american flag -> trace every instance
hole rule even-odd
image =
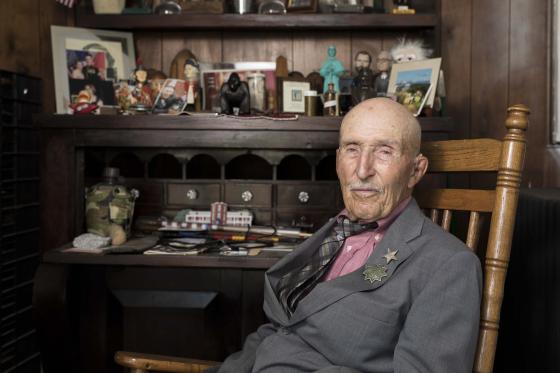
[[[70,8],[72,8],[75,3],[77,3],[77,0],[57,0],[55,1],[61,4]]]

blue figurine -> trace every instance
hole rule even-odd
[[[333,83],[335,92],[339,92],[339,77],[345,70],[344,66],[342,65],[341,61],[336,58],[336,47],[332,45],[328,47],[328,58],[322,65],[319,72],[324,79],[323,92],[328,92],[328,83]]]

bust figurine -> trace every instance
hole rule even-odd
[[[352,84],[352,105],[356,105],[365,100],[376,97],[376,92],[374,84],[374,76],[372,70],[368,68],[364,68],[359,71],[358,75],[354,77]]]
[[[184,70],[185,88],[187,91],[187,111],[192,111],[194,110],[199,111],[201,107],[200,102],[200,75],[199,64],[194,58],[190,58],[185,61]]]
[[[239,114],[246,114],[250,113],[250,92],[247,83],[242,81],[237,73],[232,73],[226,83],[222,84],[220,91],[220,103],[222,113],[227,114],[234,114],[234,108],[239,108]]]
[[[352,103],[355,105],[369,98],[372,98],[376,96],[374,85],[374,81],[375,77],[373,72],[370,67],[372,59],[370,54],[364,50],[357,53],[354,59],[354,66],[356,73],[353,77],[352,84]]]
[[[135,86],[132,92],[133,102],[132,108],[139,111],[143,111],[146,110],[152,106],[151,87],[147,84],[147,80],[148,72],[140,64],[134,72],[132,77],[134,80]]]
[[[324,79],[323,88],[323,92],[328,92],[328,84],[332,82],[334,89],[335,93],[339,91],[339,78],[345,70],[344,66],[342,65],[341,61],[336,58],[336,47],[332,45],[328,47],[328,57],[322,65],[319,72]]]
[[[390,53],[386,51],[381,51],[378,56],[376,65],[377,69],[377,75],[374,82],[374,87],[378,97],[387,95],[387,91],[389,82],[389,75],[392,63],[392,59]]]

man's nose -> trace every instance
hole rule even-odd
[[[367,179],[375,174],[375,158],[373,153],[368,151],[362,151],[360,155],[357,167],[356,173],[359,179],[363,180]]]

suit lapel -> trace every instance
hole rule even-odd
[[[386,276],[379,281],[370,282],[364,279],[364,267],[349,274],[337,278],[330,281],[317,284],[313,291],[300,302],[293,316],[289,321],[289,326],[297,323],[314,313],[353,293],[361,291],[370,291],[376,289],[389,281],[397,267],[404,262],[413,254],[415,247],[409,242],[419,236],[422,230],[424,216],[413,198],[407,207],[391,225],[367,261],[365,266],[381,266],[386,268]],[[387,264],[385,256],[388,250],[398,250],[397,259]]]
[[[308,239],[296,247],[294,251],[285,256],[267,271],[265,275],[264,304],[264,309],[269,318],[273,319],[283,325],[287,324],[289,320],[274,290],[277,286],[278,282],[283,275],[308,262],[316,250],[318,250],[326,235],[330,233],[334,224],[336,223],[336,219],[332,219],[312,236]]]
[[[332,219],[312,236],[308,239],[296,247],[294,251],[284,257],[280,260],[266,272],[266,277],[269,279],[272,289],[275,289],[280,278],[287,273],[300,266],[309,262],[310,259],[319,248],[326,235],[330,233],[334,224],[336,223],[336,219]]]

